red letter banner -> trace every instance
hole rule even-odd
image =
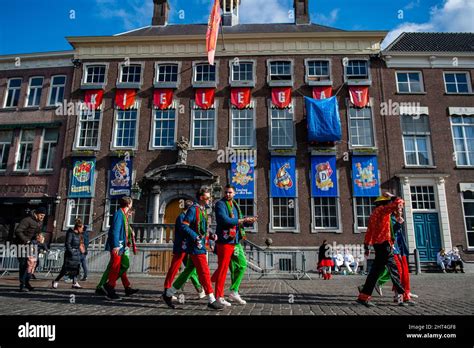
[[[313,87],[312,96],[313,94],[313,99],[318,99],[318,100],[330,98],[332,95],[332,86],[320,86],[316,87]]]
[[[291,87],[283,87],[279,88],[272,88],[272,104],[278,108],[284,108],[288,107],[291,102]]]
[[[115,102],[116,105],[119,109],[126,110],[130,108],[135,104],[136,98],[136,90],[134,89],[120,89],[116,91]]]
[[[103,90],[87,90],[85,93],[84,101],[86,105],[89,110],[94,110],[99,109],[101,105],[103,100]]]
[[[366,106],[369,102],[369,98],[368,87],[366,86],[362,86],[358,87],[354,86],[350,86],[349,89],[350,99],[351,103],[357,107],[362,108]]]
[[[251,100],[251,88],[245,88],[232,88],[231,91],[231,101],[232,105],[239,109],[242,109],[246,107],[250,104]]]
[[[195,102],[198,107],[202,109],[208,109],[212,107],[214,103],[215,92],[215,88],[197,88],[195,92]]]
[[[171,105],[173,101],[173,89],[155,89],[154,92],[154,106],[155,108],[163,110],[164,109],[168,109]]]

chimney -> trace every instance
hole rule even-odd
[[[240,0],[220,0],[220,4],[222,11],[222,25],[225,26],[231,26],[238,25],[239,23],[239,12]]]
[[[167,0],[153,0],[154,4],[152,23],[153,26],[164,26],[168,24],[168,20],[170,8],[169,4]]]
[[[294,0],[295,18],[295,23],[298,25],[310,24],[310,19],[308,5],[309,0]]]

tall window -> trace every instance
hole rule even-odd
[[[456,156],[456,164],[459,166],[474,166],[474,116],[452,116],[451,119],[451,125],[453,136],[455,150]]]
[[[307,61],[306,72],[307,77],[307,81],[326,81],[331,80],[330,72],[329,61],[325,60],[311,60]]]
[[[271,147],[294,147],[294,130],[293,113],[292,108],[284,109],[271,108],[271,114],[270,131]]]
[[[361,79],[369,79],[368,61],[364,60],[348,60],[345,68],[345,72],[346,80]]]
[[[70,199],[69,202],[68,214],[67,223],[67,227],[71,227],[74,226],[76,219],[80,219],[84,225],[91,225],[91,208],[92,200],[89,198],[77,198],[75,199]]]
[[[396,72],[397,84],[397,89],[399,93],[412,93],[423,92],[423,87],[422,83],[421,72]]]
[[[9,79],[8,83],[7,92],[5,100],[5,105],[3,105],[7,108],[19,106],[18,105],[20,95],[22,79],[20,78],[11,78],[13,79]]]
[[[101,84],[105,83],[106,71],[106,66],[104,65],[87,65],[86,68],[85,74],[84,83],[89,84]]]
[[[314,212],[313,216],[314,220],[314,227],[317,229],[338,229],[339,225],[339,220],[338,216],[339,212],[338,205],[338,197],[313,197],[313,206]]]
[[[4,171],[6,170],[8,161],[9,153],[12,141],[12,131],[0,131],[0,171]]]
[[[370,216],[375,206],[374,202],[373,204],[374,198],[372,197],[355,197],[356,219],[356,227],[359,229],[365,229],[368,227],[368,223]]]
[[[463,212],[465,220],[466,231],[467,237],[467,243],[470,248],[474,247],[474,192],[470,191],[463,191],[462,194]]]
[[[139,64],[129,64],[128,66],[126,65],[122,65],[121,75],[120,82],[123,83],[139,83],[141,82],[141,78],[142,66]]]
[[[411,186],[410,189],[412,205],[412,209],[425,210],[432,210],[436,209],[436,202],[435,197],[434,190],[433,186]]]
[[[134,148],[136,145],[137,121],[137,109],[132,109],[128,110],[116,110],[115,133],[114,146],[119,147]]]
[[[57,147],[59,134],[58,129],[48,128],[43,130],[41,150],[40,164],[39,169],[42,170],[53,170],[54,161]]]
[[[32,77],[30,79],[27,99],[26,106],[31,107],[40,105],[41,96],[43,87],[43,77]]]
[[[158,64],[157,67],[157,82],[177,82],[178,80],[178,64]]]
[[[296,198],[271,198],[272,208],[272,218],[273,228],[278,229],[297,229],[296,212]]]
[[[239,61],[237,64],[237,62],[233,62],[231,66],[232,70],[232,81],[237,82],[252,82],[254,79],[254,75],[253,70],[254,72],[253,62],[243,62]]]
[[[460,72],[452,73],[444,72],[445,88],[446,93],[457,93],[455,94],[470,93],[471,91],[471,84],[469,74],[466,72]]]
[[[216,113],[215,109],[210,109],[206,110],[200,109],[193,109],[192,112],[193,125],[192,128],[192,141],[193,147],[210,148],[215,147],[215,142],[216,122],[215,117]]]
[[[251,147],[255,146],[255,134],[254,119],[255,111],[253,108],[249,109],[232,109],[231,112],[232,117],[231,128],[232,137],[231,140],[231,147]]]
[[[292,81],[292,62],[290,61],[272,61],[271,63],[270,61],[269,77],[269,81]]]
[[[353,147],[372,147],[375,145],[373,133],[372,114],[370,107],[363,108],[359,108],[349,107],[349,121],[350,142]]]
[[[30,169],[32,152],[33,150],[35,135],[35,130],[21,130],[20,141],[18,149],[15,170],[20,171],[27,171]]]
[[[66,81],[66,76],[53,76],[51,80],[50,94],[48,106],[53,106],[57,104],[58,103],[63,103]]]
[[[405,164],[408,165],[421,166],[432,165],[432,161],[430,139],[430,130],[428,116],[424,115],[417,117],[405,115],[401,117],[403,138],[405,158]]]
[[[154,110],[153,147],[173,147],[175,143],[176,116],[176,109],[169,109],[167,110]]]
[[[241,209],[241,211],[244,217],[251,217],[256,215],[255,210],[254,199],[246,199],[240,198],[242,199],[236,199],[236,201],[239,205]],[[247,229],[254,230],[255,228],[255,223],[253,226],[247,227]]]
[[[82,110],[79,117],[79,123],[76,138],[77,139],[76,146],[79,148],[98,148],[99,146],[100,123],[101,117],[101,111],[97,110],[92,111],[90,110]]]
[[[195,78],[195,82],[215,82],[216,80],[216,67],[215,65],[205,64],[196,64],[194,74]]]
[[[114,198],[112,199],[108,199],[108,205],[109,203],[108,211],[108,215],[106,228],[110,227],[113,221],[114,214],[120,209],[120,199]]]

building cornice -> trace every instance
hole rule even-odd
[[[72,60],[74,56],[74,51],[59,51],[53,52],[8,55],[0,56],[0,70],[14,70],[33,69],[57,67],[73,67]]]

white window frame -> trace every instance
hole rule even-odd
[[[282,58],[284,59],[268,59],[267,62],[267,84],[272,87],[285,86],[293,87],[295,78],[294,69],[294,60],[292,59],[288,59]],[[285,62],[290,63],[290,70],[291,80],[272,80],[271,67],[272,63],[276,63],[279,62]]]
[[[311,86],[332,86],[333,83],[332,78],[332,60],[329,58],[309,58],[305,59],[305,83]],[[320,76],[318,75],[310,75],[309,72],[310,62],[327,62],[328,64],[328,71],[329,75],[327,80],[312,80],[311,77],[314,76]]]
[[[298,171],[299,170],[295,169],[295,183],[296,190],[295,197],[293,197],[295,205],[295,228],[286,228],[274,227],[273,201],[274,197],[269,197],[270,220],[269,229],[269,233],[280,233],[285,232],[296,233],[300,233],[299,210],[299,206],[298,181]],[[271,178],[271,171],[268,171],[269,178]]]
[[[144,74],[145,62],[140,62],[132,61],[128,63],[123,62],[119,64],[119,71],[118,75],[117,82],[116,81],[117,88],[135,88],[139,89],[142,86],[144,78]],[[122,82],[123,74],[123,69],[126,67],[130,67],[132,66],[139,66],[140,68],[140,78],[139,82]]]
[[[179,115],[178,108],[175,106],[179,105],[179,100],[174,100],[172,108],[167,109],[163,110],[152,108],[151,123],[151,137],[149,145],[149,150],[171,149],[175,149],[176,145],[178,126],[178,113]],[[155,146],[156,125],[156,121],[155,116],[157,111],[170,111],[173,110],[175,114],[174,119],[175,124],[174,126],[173,145],[169,146]]]
[[[375,205],[373,201],[374,201],[376,197],[353,197],[353,206],[354,226],[354,233],[362,233],[366,232],[367,228],[368,227],[359,226],[358,221],[357,206],[358,208],[357,199],[358,198],[360,198],[367,199],[372,202],[373,207],[371,213],[375,209]],[[370,213],[368,217],[370,218]]]
[[[197,108],[196,104],[192,99],[191,104],[191,124],[190,131],[191,129],[190,142],[190,147],[194,149],[202,149],[217,150],[218,146],[217,129],[218,131],[218,111],[219,103],[217,99],[214,100],[214,105],[210,108],[206,110]],[[214,110],[214,146],[194,146],[194,131],[195,127],[194,123],[195,119],[195,110],[200,110],[205,111],[210,110]]]
[[[19,106],[21,97],[21,91],[23,80],[21,77],[13,77],[8,79],[8,82],[5,94],[4,102],[3,107],[6,108],[15,108]],[[10,93],[11,90],[13,94],[13,96],[11,100],[14,101],[14,97],[18,92],[18,101],[17,105],[11,106],[7,106],[8,97]],[[11,81],[14,80],[20,80],[20,87],[11,87]]]
[[[239,149],[254,149],[257,147],[256,130],[256,103],[252,100],[250,105],[252,106],[247,109],[239,109],[235,108],[231,105],[229,109],[229,147]],[[243,110],[251,110],[252,116],[252,136],[251,134],[252,143],[251,145],[245,146],[240,145],[238,146],[234,144],[234,140],[233,133],[234,129],[233,116],[233,111],[236,110],[240,111]]]
[[[35,139],[36,141],[36,129],[21,129],[20,131],[18,144],[15,153],[15,158],[14,171],[19,173],[24,172],[24,173],[31,172],[34,167],[33,158]],[[31,141],[23,142],[27,144],[31,144],[31,156],[29,168],[25,169],[18,169],[18,165],[20,154],[22,142],[22,136],[24,131],[32,131],[34,134],[34,139]]]
[[[13,131],[9,130],[0,130],[2,132],[6,132],[10,134],[10,141],[0,141],[0,165],[5,155],[6,157],[6,167],[7,168],[3,169],[0,168],[0,172],[5,172],[8,167],[8,163],[9,155],[12,145],[13,139]],[[6,147],[8,147],[8,151],[5,151]]]
[[[112,200],[117,200],[119,204],[120,200],[119,198],[113,198],[107,197],[105,201],[104,218],[102,226],[102,230],[104,231],[108,231],[110,227],[109,221],[111,214],[110,215],[111,210],[111,206]],[[120,203],[118,206],[118,209],[120,209]]]
[[[407,70],[402,70],[398,71],[395,71],[396,84],[397,88],[397,93],[402,94],[424,94],[425,92],[423,77],[422,71],[418,71],[412,70],[413,71]],[[408,75],[407,80],[409,91],[407,92],[400,91],[399,84],[400,83],[401,83],[398,78],[398,74],[414,74],[414,73],[418,73],[420,80],[420,91],[417,92],[411,91],[411,87],[410,82],[409,75]]]
[[[86,224],[89,228],[89,233],[92,229],[93,225],[94,200],[95,199],[88,197],[90,198],[84,198],[80,197],[82,198],[68,198],[67,200],[66,207],[66,211],[65,218],[63,226],[63,230],[67,230],[69,228],[73,228],[75,224],[70,224],[71,217],[72,211],[72,207],[70,202],[73,201],[75,202],[80,199],[81,200],[89,200],[90,202],[90,207],[89,212],[88,221],[82,221],[85,226]]]
[[[403,128],[403,117],[406,116],[410,117],[414,117],[419,116],[417,115],[408,115],[402,114],[400,118],[401,127],[402,133],[402,142],[404,153],[404,161],[405,167],[433,167],[433,159],[431,141],[431,133],[429,119],[429,115],[419,115],[421,117],[426,117],[428,121],[428,132],[424,133],[413,133],[411,132],[406,134]],[[415,152],[418,164],[408,164],[407,159],[407,153],[405,139],[406,136],[413,137],[415,140]],[[428,164],[419,164],[419,157],[418,144],[415,139],[426,137],[427,148],[428,152]]]
[[[334,233],[341,233],[342,231],[341,220],[340,197],[338,196],[336,197],[310,197],[311,199],[311,233],[325,232]],[[331,198],[335,199],[336,215],[337,227],[318,227],[316,226],[315,203],[315,199],[318,198]]]
[[[360,110],[362,109],[354,107],[353,107],[348,99],[346,100],[347,112],[347,126],[349,145],[349,149],[369,148],[374,149],[376,148],[377,141],[376,137],[376,133],[374,121],[374,111],[372,106],[373,104],[371,99],[371,101],[364,109],[370,108],[370,112],[371,120],[370,124],[371,124],[373,144],[371,145],[353,145],[351,139],[351,117],[350,113],[351,109]]]
[[[181,82],[181,69],[182,63],[179,61],[162,61],[158,62],[155,62],[154,86],[156,88],[177,88],[180,86]],[[158,81],[159,75],[159,67],[162,66],[166,66],[169,65],[173,65],[177,66],[177,80],[176,82],[168,81]]]
[[[55,158],[52,158],[52,168],[41,168],[41,164],[43,153],[43,151],[45,144],[52,144],[56,143],[56,152],[53,157],[57,157],[59,150],[59,141],[60,133],[58,128],[43,128],[42,132],[41,137],[40,149],[37,164],[37,171],[48,172],[50,172],[54,170],[54,166]],[[57,132],[57,138],[56,142],[50,140],[46,141],[45,140],[45,134],[48,129],[55,129]],[[48,151],[46,163],[48,163],[49,159],[51,155],[51,148],[49,148]]]
[[[470,250],[474,250],[474,245],[470,246],[469,243],[468,233],[473,233],[474,235],[474,230],[472,231],[468,231],[467,226],[467,217],[472,217],[469,215],[470,216],[466,216],[466,212],[465,210],[464,203],[473,203],[474,205],[474,199],[465,199],[463,193],[466,191],[461,191],[460,195],[461,197],[461,201],[463,216],[464,229],[465,231],[466,241],[467,249]]]
[[[219,80],[219,61],[215,61],[214,68],[215,66],[215,81],[198,81],[196,80],[197,72],[197,66],[204,65],[211,65],[206,61],[193,61],[192,66],[193,70],[192,77],[192,83],[193,87],[200,88],[216,88],[218,84]]]
[[[463,95],[472,94],[472,83],[470,73],[466,71],[443,71],[443,80],[445,89],[445,93],[451,95]],[[453,75],[460,74],[464,74],[466,77],[468,92],[459,92],[458,89],[458,84],[457,79],[455,76],[456,84],[456,88],[457,92],[448,92],[447,88],[446,75],[447,74],[455,74]]]
[[[282,109],[280,110],[287,110],[292,114],[293,136],[293,141],[291,145],[285,146],[273,146],[272,143],[272,111],[274,108],[274,106],[270,98],[267,102],[269,106],[268,111],[268,130],[269,132],[268,147],[270,150],[277,149],[296,149],[297,144],[296,139],[295,115],[294,102],[294,100],[290,103],[288,108]]]
[[[59,103],[60,104],[62,104],[66,94],[67,76],[65,75],[54,75],[50,77],[50,86],[48,95],[47,106],[55,106]],[[63,88],[63,100],[57,100],[58,96],[58,92],[56,95],[56,102],[53,104],[51,103],[51,99],[53,88]],[[62,77],[66,78],[64,84],[53,84],[53,82],[55,77]]]
[[[43,90],[44,82],[44,76],[31,76],[29,80],[28,88],[26,97],[25,102],[25,107],[29,107],[33,108],[38,107],[41,105],[41,98]],[[38,92],[39,94],[39,100],[38,104],[35,104],[29,105],[29,99],[32,92],[34,93],[33,102],[37,97]],[[41,86],[36,86],[32,88],[32,80],[37,78],[41,78],[42,80]],[[39,92],[37,91],[40,90]]]
[[[255,87],[257,80],[256,68],[257,62],[256,60],[243,59],[235,58],[236,59],[229,60],[229,83],[231,87]],[[234,67],[238,64],[235,64],[236,62],[245,64],[251,63],[252,65],[252,80],[235,80],[233,79],[234,75]]]
[[[439,212],[438,207],[439,209],[438,193],[437,189],[434,183],[422,182],[412,182],[410,181],[409,189],[410,197],[410,201],[411,205],[410,209],[414,212],[430,212],[437,213]],[[434,201],[429,201],[431,200],[426,201],[422,200],[422,202],[434,202],[435,206],[434,208],[414,208],[413,205],[418,200],[413,200],[412,197],[413,193],[411,191],[412,186],[413,187],[431,187],[433,190]],[[423,191],[421,194],[425,194]],[[415,191],[415,195],[417,194]]]
[[[463,122],[461,125],[457,124],[453,124],[453,117],[460,117],[464,120],[465,116],[466,117],[474,118],[474,116],[453,115],[450,115],[451,135],[452,135],[453,147],[454,153],[456,157],[456,167],[465,168],[470,168],[474,167],[474,163],[470,163],[466,165],[464,164],[458,164],[458,155],[457,155],[455,139],[454,134],[454,129],[453,125],[460,126],[462,127],[463,131],[463,139],[465,148],[467,149],[467,144],[464,127],[469,126],[473,126],[474,128],[474,125],[470,124],[467,124]],[[469,156],[467,156],[467,159],[469,163]]]
[[[93,89],[95,88],[99,88],[99,89],[108,84],[108,79],[109,63],[99,62],[89,62],[83,64],[83,74],[81,82],[81,87],[86,89],[89,88]],[[101,66],[105,67],[104,78],[104,82],[86,82],[87,80],[88,74],[88,70],[90,67],[94,67],[95,66]]]
[[[82,122],[95,122],[97,121],[89,120],[85,121],[81,121],[81,115],[78,115],[76,124],[75,135],[75,139],[73,145],[73,150],[100,150],[101,144],[101,132],[103,116],[103,108],[102,108],[92,111],[95,112],[99,112],[100,116],[98,129],[97,144],[96,146],[80,146],[79,144],[81,131],[82,129]]]
[[[138,99],[135,106],[131,108],[126,110],[122,110],[117,108],[114,109],[114,114],[113,127],[112,140],[110,146],[110,150],[121,150],[126,149],[137,150],[138,148],[139,139],[138,139],[140,120],[140,109],[141,103]],[[117,146],[116,143],[117,140],[116,135],[118,119],[118,112],[123,111],[129,111],[131,110],[135,110],[137,114],[136,118],[135,137],[135,143],[133,147],[129,146]]]
[[[368,58],[364,58],[360,57],[361,58],[348,58],[347,63],[347,65],[343,65],[344,82],[345,82],[349,85],[371,85],[371,81],[370,60]],[[350,78],[347,74],[347,69],[350,61],[365,61],[367,64],[367,76],[366,78],[356,79]],[[357,75],[351,75],[354,76],[359,76]],[[344,58],[343,61],[344,63]]]

